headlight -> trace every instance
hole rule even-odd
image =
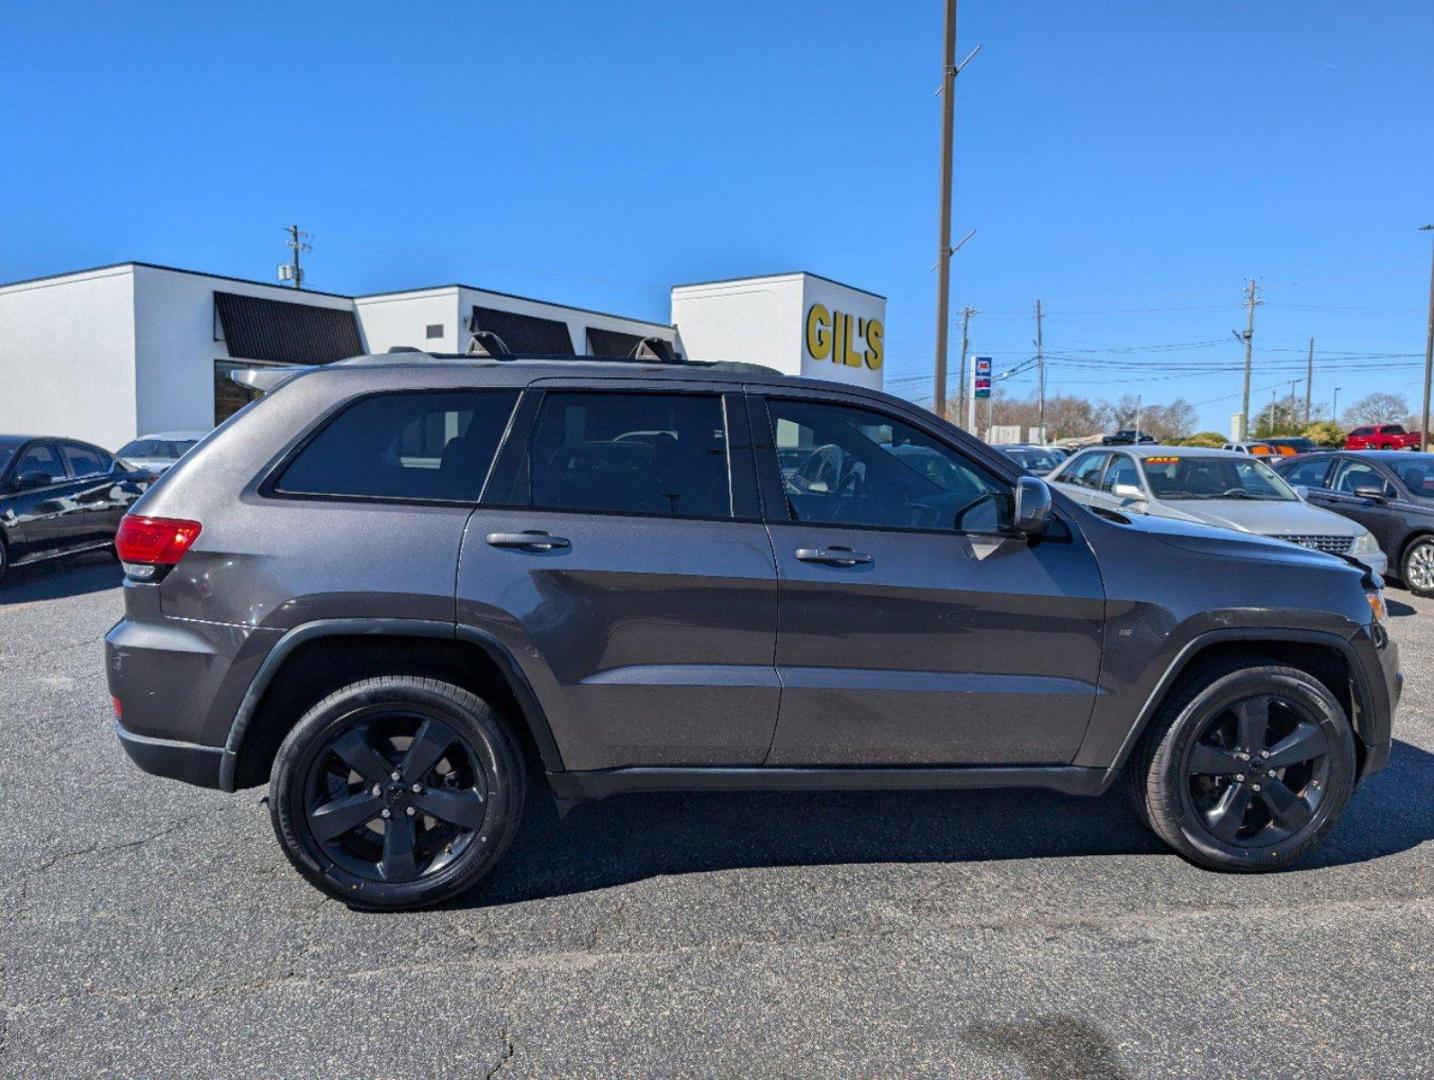
[[[1373,554],[1380,550],[1377,540],[1372,533],[1366,531],[1356,539],[1352,549],[1352,553],[1357,554]]]

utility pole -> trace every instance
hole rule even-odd
[[[1035,303],[1036,337],[1035,341],[1038,376],[1038,426],[1041,433],[1042,444],[1046,441],[1045,432],[1045,377],[1043,343],[1043,318],[1042,301],[1038,298]]]
[[[1309,340],[1309,348],[1304,409],[1304,423],[1307,428],[1311,421],[1312,386],[1313,378],[1314,346],[1315,340],[1312,336]]]
[[[1252,277],[1246,284],[1247,328],[1242,336],[1237,330],[1234,335],[1244,343],[1245,350],[1242,401],[1242,428],[1240,441],[1246,441],[1250,428],[1250,395],[1252,344],[1254,329],[1254,310],[1260,303],[1258,285]]]
[[[958,388],[958,410],[955,422],[962,424],[967,422],[966,402],[970,388],[968,384],[967,364],[969,345],[969,323],[971,318],[979,312],[973,307],[967,306],[962,309],[962,327],[961,350],[959,367],[960,381]],[[939,416],[945,414],[938,409]]]
[[[946,411],[947,333],[948,329],[951,244],[951,209],[952,161],[954,134],[954,96],[956,69],[955,59],[957,6],[956,0],[946,0],[945,10],[942,129],[942,154],[940,208],[940,235],[938,253],[938,288],[936,342],[935,399],[937,415],[945,419]]]
[[[1428,450],[1430,419],[1431,378],[1434,379],[1434,254],[1431,254],[1431,264],[1429,310],[1426,337],[1425,371],[1422,404],[1420,443],[1421,450]],[[1434,224],[1428,224],[1421,227],[1420,231],[1434,231]]]
[[[292,251],[292,262],[281,264],[278,268],[279,281],[291,281],[293,289],[302,290],[303,272],[300,263],[301,253],[311,251],[313,246],[307,242],[310,235],[301,231],[296,224],[284,228],[290,236],[286,244]]]
[[[951,203],[953,160],[955,89],[956,77],[980,50],[980,44],[958,64],[955,59],[957,16],[957,0],[945,0],[943,81],[937,92],[943,97],[942,120],[942,157],[940,203],[940,231],[938,251],[938,285],[935,372],[935,405],[938,416],[946,418],[947,354],[951,257],[975,233],[973,228],[953,247],[951,241]]]

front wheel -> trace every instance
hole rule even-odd
[[[1176,851],[1200,865],[1219,870],[1251,872],[1281,869],[1317,848],[1338,820],[1354,786],[1356,762],[1352,729],[1342,706],[1322,683],[1301,670],[1276,666],[1247,667],[1192,684],[1163,710],[1132,766],[1132,793],[1149,826]]]
[[[1399,572],[1404,586],[1416,595],[1423,597],[1434,597],[1434,537],[1422,537],[1408,545],[1401,560]]]
[[[418,908],[439,903],[469,889],[498,861],[514,835],[524,806],[526,779],[521,756],[503,723],[481,699],[458,687],[434,680],[410,677],[379,677],[357,682],[326,697],[305,714],[280,746],[271,772],[270,807],[274,830],[289,860],[315,887],[355,907],[382,910]]]

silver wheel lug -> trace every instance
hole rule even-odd
[[[391,774],[391,779],[394,781],[399,781],[401,778],[401,773],[398,771],[393,771]]]
[[[387,819],[391,817],[391,810],[388,808],[384,808],[381,812],[382,818]]]
[[[416,794],[421,793],[423,789],[421,784],[417,783],[413,783],[411,787],[411,791]]]
[[[416,815],[416,809],[412,806],[408,806],[406,809],[406,814],[411,817]]]
[[[1246,778],[1244,773],[1237,773],[1235,779],[1239,782],[1244,782]]]
[[[1274,778],[1276,775],[1276,770],[1270,769],[1267,774],[1269,778]]]
[[[382,786],[375,784],[372,789],[371,794],[375,797],[379,797],[382,793]]]
[[[1261,790],[1261,786],[1258,782],[1252,785],[1253,790],[1257,792]]]

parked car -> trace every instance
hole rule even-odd
[[[1400,424],[1381,424],[1364,426],[1355,428],[1348,433],[1345,440],[1345,450],[1417,450],[1420,445],[1419,434],[1409,432]]]
[[[1275,439],[1244,442],[1232,442],[1224,444],[1224,450],[1266,458],[1274,458],[1292,456],[1302,451],[1292,444],[1297,440]],[[1310,447],[1315,445],[1310,441]],[[1310,440],[1298,440],[1308,442]]]
[[[1280,456],[1291,456],[1298,454],[1322,452],[1322,448],[1311,439],[1301,436],[1289,436],[1285,437],[1272,437],[1261,441],[1266,445],[1278,449]]]
[[[1155,439],[1152,435],[1132,429],[1122,429],[1110,434],[1102,436],[1102,445],[1131,445],[1139,443],[1154,443]]]
[[[1276,467],[1286,482],[1306,492],[1306,499],[1312,504],[1348,517],[1368,529],[1375,537],[1392,568],[1406,588],[1420,596],[1434,596],[1434,454],[1411,451],[1362,451],[1304,456],[1279,463]]]
[[[1057,468],[1066,457],[1066,453],[1060,448],[1031,445],[1006,445],[996,447],[1031,475],[1045,475]]]
[[[470,887],[495,864],[514,835],[533,778],[565,811],[575,802],[629,791],[1033,787],[1097,796],[1125,777],[1143,820],[1182,855],[1204,866],[1242,871],[1274,870],[1310,852],[1335,824],[1360,779],[1385,766],[1401,679],[1378,578],[1344,560],[1259,536],[1148,515],[1095,515],[983,443],[910,403],[873,390],[781,375],[756,365],[477,358],[373,357],[265,376],[265,395],[170,469],[124,519],[117,542],[127,575],[123,617],[106,636],[106,665],[120,743],[146,771],[231,791],[268,782],[272,824],[289,861],[316,887],[361,908],[431,905]]]
[[[70,439],[0,434],[0,585],[8,568],[110,547],[122,516],[146,489],[145,475],[133,472],[100,447]]]
[[[1202,448],[1161,446],[1129,451],[1092,449],[1081,452],[1050,477],[1053,483],[1079,501],[1102,511],[1156,515],[1263,535],[1332,554],[1352,556],[1377,575],[1385,572],[1388,563],[1375,537],[1365,527],[1302,501],[1297,493],[1260,459],[1235,452]]]
[[[115,455],[134,468],[157,476],[177,462],[182,455],[194,447],[207,433],[199,431],[176,431],[143,435],[120,448]]]

